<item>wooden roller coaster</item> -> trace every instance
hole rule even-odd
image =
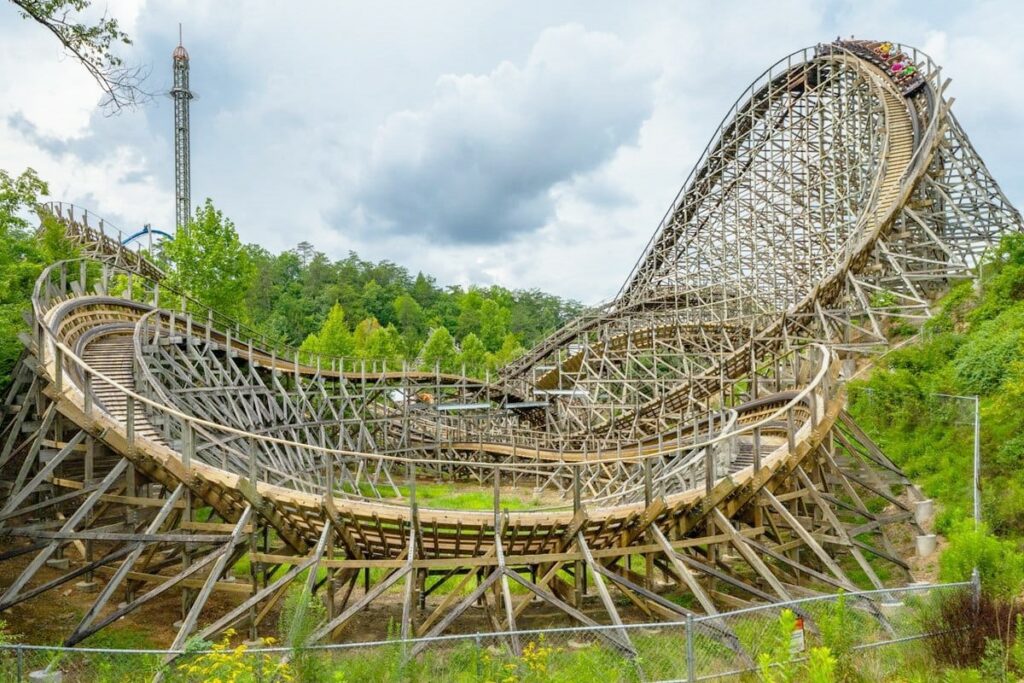
[[[954,282],[971,276],[987,245],[1023,225],[952,116],[939,67],[913,48],[893,48],[916,66],[913,82],[895,78],[876,42],[822,44],[790,54],[759,77],[731,108],[615,300],[559,330],[493,378],[478,379],[375,362],[320,358],[280,346],[161,283],[163,272],[88,214],[63,205],[41,207],[79,246],[83,257],[48,266],[36,283],[24,356],[4,401],[0,453],[0,611],[71,585],[95,598],[64,641],[73,646],[127,614],[150,608],[171,590],[182,597],[174,649],[195,633],[209,639],[234,626],[257,636],[293,584],[325,601],[326,613],[311,640],[337,639],[370,604],[392,606],[402,636],[437,635],[457,627],[475,605],[494,631],[512,631],[542,614],[590,625],[670,618],[857,587],[850,571],[882,590],[878,562],[894,566],[893,581],[907,580],[910,567],[887,532],[894,526],[918,528],[913,506],[920,493],[845,413],[843,381],[864,357],[928,317],[930,304]],[[438,509],[420,503],[416,486],[437,479],[494,491],[489,510]],[[510,487],[534,493],[544,508],[512,511],[503,504]],[[627,630],[611,628],[601,636],[627,655],[634,650]],[[708,635],[739,651],[738,639],[724,626],[708,626]]]

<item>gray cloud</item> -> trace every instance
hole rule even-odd
[[[365,5],[312,0],[300,14],[273,3],[111,0],[111,9],[136,41],[125,58],[153,67],[148,90],[166,91],[179,20],[192,58],[192,86],[201,95],[192,107],[193,199],[209,197],[234,220],[243,238],[278,252],[306,239],[339,259],[352,248],[365,258],[387,259],[434,274],[441,282],[536,287],[593,302],[614,295],[725,111],[753,77],[788,51],[842,34],[900,39],[928,50],[953,80],[954,112],[1011,200],[1024,204],[1024,137],[1015,134],[1024,124],[1024,97],[1013,76],[1024,70],[1024,41],[1017,40],[1018,1],[930,4],[928,12],[882,0],[687,3],[594,1],[465,3],[453,0]],[[140,110],[109,118],[94,109],[100,93],[86,73],[56,48],[51,36],[0,5],[0,169],[16,172],[31,165],[49,182],[53,197],[75,202],[125,228],[148,223],[166,227],[173,222],[173,156],[170,100],[161,96]]]
[[[424,108],[393,113],[376,131],[365,170],[357,186],[355,203],[370,227],[423,235],[443,243],[499,243],[541,227],[553,212],[552,186],[600,166],[622,145],[634,141],[642,122],[651,114],[654,73],[633,62],[625,45],[614,35],[588,32],[576,24],[544,30],[522,68],[506,61],[486,75],[441,76],[433,100]]]

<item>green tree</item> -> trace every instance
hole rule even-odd
[[[447,372],[454,372],[458,355],[452,336],[445,327],[438,327],[433,330],[424,346],[421,354],[422,366],[423,370],[433,370],[436,364],[440,366],[441,370]]]
[[[403,347],[401,335],[393,325],[382,327],[378,325],[370,334],[367,340],[364,353],[366,358],[370,359],[387,361],[390,367],[393,362],[396,368],[403,358]]]
[[[40,195],[48,194],[48,188],[33,169],[29,168],[16,178],[12,178],[8,172],[0,169],[0,234],[9,239],[19,239],[28,236],[29,224],[24,215],[27,210],[33,209]]]
[[[486,369],[487,352],[482,341],[475,334],[471,333],[462,340],[460,347],[460,351],[457,358],[457,363],[461,368],[465,368],[465,372],[468,376],[475,377],[483,376]]]
[[[0,169],[0,386],[7,384],[11,372],[23,348],[17,336],[27,328],[22,315],[28,308],[35,282],[44,267],[57,260],[72,257],[75,249],[64,239],[61,225],[45,219],[38,234],[33,231],[26,216],[34,209],[40,197],[48,192],[47,186],[31,168],[15,178]]]
[[[375,279],[371,279],[363,286],[362,297],[362,305],[367,314],[379,322],[382,321],[387,322],[391,321],[392,313],[393,310],[391,305],[392,299],[388,298],[387,290],[378,283]]]
[[[377,319],[373,317],[369,317],[362,320],[357,324],[353,332],[353,337],[355,350],[355,354],[360,357],[365,358],[369,358],[369,349],[371,341],[374,335],[381,327]]]
[[[516,338],[513,334],[510,333],[505,335],[501,345],[498,350],[487,355],[487,367],[493,373],[525,353],[525,349],[521,346]]]
[[[427,323],[425,313],[416,299],[408,294],[403,294],[394,299],[393,306],[397,327],[400,333],[402,354],[406,359],[413,359],[417,354],[424,338],[427,327]]]
[[[418,273],[411,290],[411,295],[422,308],[429,308],[434,304],[440,293],[433,278],[426,276],[421,272]]]
[[[471,333],[476,334],[480,333],[483,320],[482,307],[484,300],[482,293],[478,289],[472,288],[458,298],[458,318],[454,332],[460,340]]]
[[[426,322],[423,309],[414,297],[408,294],[402,294],[393,301],[392,307],[394,311],[396,325],[403,335],[415,338],[419,337],[423,334]]]
[[[301,346],[302,350],[328,357],[346,357],[354,355],[355,347],[353,336],[346,325],[344,309],[336,303],[331,309],[323,325],[319,331],[308,336]]]
[[[492,299],[486,299],[480,305],[480,338],[487,350],[493,352],[497,351],[501,346],[508,331],[508,325],[511,319],[511,311]]]
[[[197,210],[187,229],[179,230],[173,239],[165,242],[164,254],[173,266],[168,278],[172,286],[185,291],[220,313],[245,322],[250,320],[244,294],[250,290],[255,280],[256,273],[250,251],[242,245],[233,222],[216,209],[208,198]]]

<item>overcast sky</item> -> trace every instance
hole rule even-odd
[[[191,107],[193,207],[208,196],[235,222],[242,237],[278,253],[306,239],[336,259],[355,249],[364,258],[389,260],[436,276],[442,284],[492,284],[545,290],[592,303],[614,296],[727,108],[759,73],[788,52],[842,35],[902,41],[930,52],[953,81],[954,111],[1011,200],[1024,206],[1024,2],[904,2],[597,2],[205,2],[110,0],[107,6],[136,42],[123,56],[152,69],[147,88],[167,92],[171,81],[171,54],[182,22],[196,99]],[[50,184],[52,197],[81,205],[126,229],[148,222],[165,229],[173,225],[172,105],[165,96],[138,110],[104,117],[97,87],[45,30],[20,18],[14,6],[0,0],[0,167],[14,173],[33,166]]]

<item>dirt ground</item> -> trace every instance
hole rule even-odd
[[[58,588],[14,606],[3,615],[9,633],[22,642],[34,644],[59,644],[73,631],[96,597],[96,592],[85,592],[75,586],[81,577]],[[173,624],[181,617],[181,599],[179,591],[171,590],[123,617],[81,644],[96,644],[96,638],[105,646],[122,647],[159,647],[171,645],[177,631]],[[363,642],[388,639],[390,626],[401,619],[401,583],[397,588],[383,595],[350,621],[342,633],[344,641]],[[517,627],[526,629],[565,626],[568,621],[563,613],[539,604],[517,619]],[[214,592],[204,609],[199,628],[226,613],[243,599],[243,595]],[[474,605],[455,622],[449,633],[467,633],[491,630],[484,608]],[[0,563],[0,585],[10,585],[30,560]],[[280,603],[262,623],[259,635],[276,637]],[[645,616],[628,602],[617,605],[624,620],[628,622],[642,622]],[[37,585],[60,576],[63,572],[44,566],[30,585]],[[599,621],[606,619],[600,604],[586,604],[583,611]],[[120,588],[99,616],[109,615],[125,597]],[[428,597],[424,617],[443,599],[442,594]],[[361,578],[350,602],[357,600],[361,592]],[[101,589],[104,577],[96,576]]]
[[[6,621],[8,633],[23,642],[37,644],[58,644],[73,631],[96,597],[96,592],[86,592],[76,586],[80,576],[58,588],[14,606],[0,616]],[[170,645],[177,633],[174,624],[182,615],[180,591],[172,589],[126,616],[83,643],[128,647],[158,647]],[[341,633],[344,641],[358,642],[386,639],[401,617],[402,587],[401,581],[354,618]],[[946,539],[938,538],[938,551],[925,559],[915,555],[915,533],[908,527],[898,527],[890,537],[895,551],[910,564],[913,580],[935,582],[938,577],[938,558]],[[568,625],[567,616],[539,602],[517,620],[518,628],[545,628]],[[203,611],[200,627],[224,614],[244,599],[246,594],[214,592]],[[491,630],[485,610],[475,605],[456,620],[448,632],[466,633]],[[0,586],[10,586],[34,555],[30,553],[0,564]],[[618,593],[612,591],[622,618],[628,622],[646,621],[645,615]],[[260,635],[277,637],[280,602],[261,625]],[[592,598],[585,602],[584,611],[600,622],[608,621],[599,602]],[[32,587],[59,577],[63,572],[44,566],[32,582]],[[124,589],[120,587],[99,616],[110,614],[124,598]],[[426,610],[418,615],[423,618],[444,599],[444,595],[434,594],[427,597]],[[361,577],[350,600],[350,605],[362,595]],[[74,566],[77,558],[75,548],[71,547],[66,551]],[[99,573],[95,578],[101,588],[106,577]],[[925,523],[925,531],[931,532],[932,520]],[[893,505],[882,514],[898,511]],[[248,585],[248,580],[239,578],[240,585]],[[904,492],[904,500],[909,503],[910,497]],[[522,600],[522,593],[513,597]]]

